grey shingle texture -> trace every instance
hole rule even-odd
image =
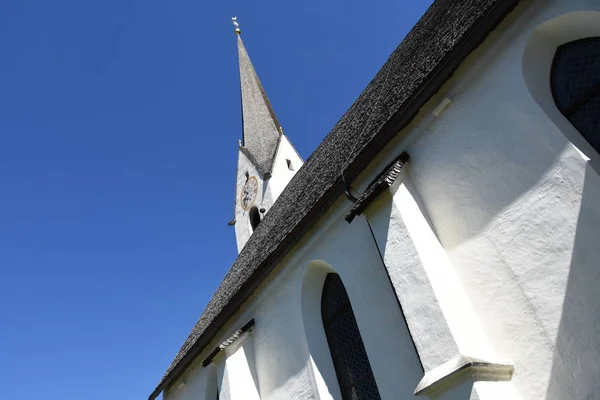
[[[411,120],[422,105],[452,73],[464,57],[478,45],[500,20],[517,4],[519,0],[436,0],[389,58],[378,73],[290,182],[247,243],[226,275],[150,398],[154,398],[188,366],[209,341],[277,263],[339,196],[344,190],[341,174],[351,181],[399,130]]]
[[[242,107],[243,146],[251,155],[253,160],[263,175],[271,171],[281,134],[281,128],[276,116],[250,60],[240,35],[238,35],[237,42],[238,46]]]

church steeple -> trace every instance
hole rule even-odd
[[[254,69],[241,38],[241,32],[238,24],[236,29],[239,63],[242,104],[242,145],[254,160],[263,174],[271,175],[275,155],[282,132],[281,127],[268,98]]]
[[[283,132],[271,105],[259,80],[242,41],[239,25],[234,17],[232,19],[236,29],[241,87],[243,139],[240,144],[238,154],[237,180],[235,216],[232,222],[235,226],[238,251],[242,249],[263,218],[300,167],[303,165],[303,161]]]

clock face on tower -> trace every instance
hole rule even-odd
[[[241,194],[241,206],[244,211],[249,210],[254,204],[258,191],[258,182],[256,176],[250,176],[246,181],[242,189]]]

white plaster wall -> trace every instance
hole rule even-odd
[[[314,267],[326,273],[331,269],[339,274],[347,290],[359,328],[382,399],[394,399],[411,397],[415,388],[422,376],[423,372],[392,287],[367,224],[362,220],[358,220],[349,225],[342,218],[343,213],[339,213],[326,234],[320,230],[317,244],[310,252],[310,258],[319,262],[313,262],[308,272],[314,272]],[[316,369],[314,373],[318,384],[325,383],[331,390],[321,394],[321,398],[328,398],[328,394],[335,399],[339,399],[338,390],[327,348],[325,336],[319,325],[320,303],[314,303],[314,297],[305,297],[304,308],[306,329],[310,351]],[[313,294],[317,293],[322,288],[324,273],[317,279],[312,276]],[[309,282],[304,282],[305,295]]]
[[[237,247],[239,253],[251,235],[252,229],[249,220],[249,210],[245,211],[241,208],[240,201],[241,190],[246,182],[246,172],[257,178],[259,185],[257,197],[254,204],[259,208],[265,208],[266,212],[268,211],[292,178],[303,164],[303,161],[285,135],[282,135],[276,154],[271,176],[270,178],[264,181],[253,163],[240,151],[238,151],[238,162],[236,182],[235,216],[236,222],[235,227]],[[290,170],[287,165],[286,159],[292,160],[293,170]],[[262,218],[266,214],[260,214]]]
[[[426,371],[434,369],[460,354],[457,344],[449,327],[445,326],[445,319],[437,298],[428,278],[418,251],[402,218],[398,207],[405,204],[394,205],[391,193],[385,192],[377,201],[370,205],[365,216],[370,222],[385,260],[394,288],[401,303],[423,366]]]
[[[217,367],[214,363],[207,367],[204,373],[206,376],[206,382],[204,394],[204,398],[207,400],[217,400],[218,396],[222,390],[219,388],[220,384],[220,379],[219,381]]]
[[[409,177],[401,176],[391,190],[380,195],[378,199],[369,206],[362,218],[368,220],[383,256],[392,285],[399,300],[414,343],[425,371],[417,391],[432,398],[465,400],[470,399],[491,400],[520,399],[511,382],[503,382],[510,377],[510,373],[497,373],[501,371],[510,371],[511,367],[494,353],[447,254],[437,239],[411,190],[413,190]],[[464,365],[465,356],[489,367],[502,365],[496,372],[476,375],[463,373],[458,377],[452,374]],[[494,385],[482,385],[483,381]]]
[[[325,266],[338,272],[346,286],[382,399],[410,398],[423,373],[392,288],[378,254],[368,227],[364,222],[348,225],[342,218],[349,204],[342,202],[343,208],[337,207],[312,233],[277,269],[264,283],[198,359],[202,359],[208,352],[251,318],[256,320],[251,336],[252,347],[249,352],[244,341],[245,355],[252,380],[261,399],[340,399],[337,383],[320,321],[320,293],[323,281],[306,278],[314,268]],[[226,368],[222,385],[224,398],[233,398],[231,391],[238,379],[245,385],[250,382],[247,372],[237,373],[232,368]],[[176,381],[164,398],[181,400],[194,399],[203,400],[200,389],[195,397],[188,396],[185,386],[179,389]],[[187,373],[199,380],[203,372],[201,366]],[[305,297],[311,293],[317,297]],[[224,354],[225,364],[229,365]]]
[[[273,202],[276,200],[292,178],[303,165],[303,161],[289,140],[285,135],[282,135],[277,151],[273,167],[272,176],[267,183],[267,191],[269,191]],[[292,170],[289,169],[287,165],[286,159],[289,159],[292,163]]]
[[[338,273],[328,264],[321,261],[315,261],[310,263],[304,276],[301,292],[303,325],[310,355],[309,359],[313,374],[314,384],[321,400],[340,398],[341,394],[332,360],[330,354],[326,336],[324,330],[320,311],[322,290],[326,277],[328,273]]]
[[[195,400],[199,399],[206,400],[212,400],[216,399],[216,390],[220,385],[219,375],[217,372],[217,366],[212,365],[207,368],[203,368],[200,364],[200,360],[196,360],[177,381],[177,382],[165,391],[163,395],[163,399],[174,400]],[[222,372],[220,375],[222,377]]]
[[[247,350],[251,347],[244,345],[237,347],[233,350],[227,348],[225,354],[225,371],[221,394],[219,400],[260,400],[257,387],[256,375],[253,371],[255,366],[251,357],[252,353]]]
[[[552,1],[525,1],[461,67],[453,79],[445,85],[439,95],[451,98],[451,103],[437,119],[423,113],[388,151],[386,161],[404,149],[411,154],[411,163],[407,171],[421,206],[448,255],[494,350],[499,356],[515,363],[513,383],[523,399],[595,399],[600,388],[600,299],[595,289],[600,281],[598,228],[600,221],[600,178],[590,162],[597,155],[588,149],[575,148],[559,124],[552,120],[529,91],[523,73],[523,57],[526,46],[536,27],[565,13],[584,10],[600,10],[600,2],[588,0]]]
[[[265,195],[266,186],[262,178],[254,164],[240,151],[238,151],[238,163],[236,180],[235,217],[235,231],[238,254],[246,243],[252,233],[252,230],[249,219],[249,210],[246,211],[241,208],[241,191],[246,181],[246,171],[251,176],[256,176],[258,183],[258,189],[255,204],[259,209],[263,207],[267,208],[271,206],[272,202],[269,197]]]

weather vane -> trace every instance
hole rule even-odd
[[[231,18],[232,22],[235,27],[235,32],[237,35],[241,34],[241,29],[240,31],[239,23],[237,21],[237,16],[236,18],[235,16]]]

